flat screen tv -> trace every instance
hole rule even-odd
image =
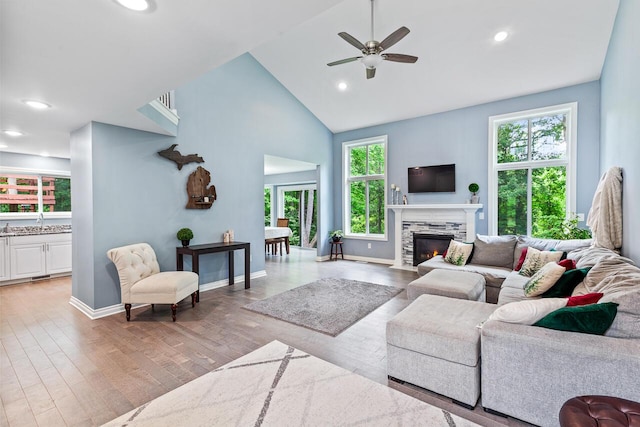
[[[426,166],[408,168],[408,193],[414,193],[437,192],[455,192],[455,164],[447,164],[449,165]]]

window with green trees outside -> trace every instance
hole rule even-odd
[[[493,165],[489,179],[490,203],[494,208],[490,210],[490,234],[523,234],[543,238],[555,235],[574,208],[575,181],[573,177],[575,168],[575,133],[577,104],[573,103],[564,105],[493,117],[489,118],[493,136],[490,147]]]
[[[386,154],[387,136],[381,136],[362,140],[347,142],[343,143],[344,173],[345,179],[344,228],[347,236],[352,235],[360,237],[381,238],[386,237],[385,192],[386,184]]]

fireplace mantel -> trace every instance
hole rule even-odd
[[[402,239],[403,221],[443,221],[441,222],[454,221],[466,223],[466,232],[467,240],[475,238],[475,230],[476,212],[484,206],[480,204],[415,204],[413,205],[389,205],[386,207],[394,212],[395,220],[395,256],[393,268],[414,269],[413,266],[409,266],[403,265],[402,256]]]

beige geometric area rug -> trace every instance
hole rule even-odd
[[[428,426],[459,427],[478,426],[476,424],[365,378],[277,341],[273,341],[263,347],[223,366],[105,424],[109,426],[354,426]]]

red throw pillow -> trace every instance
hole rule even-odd
[[[565,267],[566,271],[576,269],[576,263],[574,260],[568,259],[564,259],[560,261],[557,263],[561,266]]]
[[[573,306],[577,306],[593,304],[597,303],[602,297],[604,293],[592,293],[588,294],[569,297],[567,303],[567,307]]]
[[[516,266],[515,271],[519,271],[521,268],[526,258],[528,247],[526,247],[522,249],[521,255]]]

